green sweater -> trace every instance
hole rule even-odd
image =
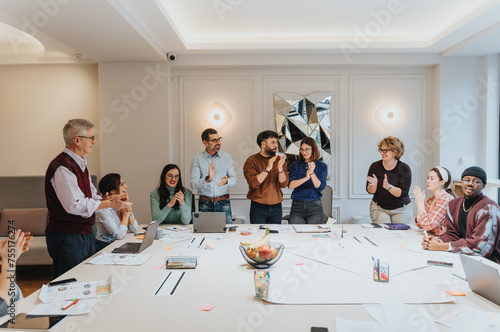
[[[192,211],[192,201],[193,197],[192,193],[189,189],[185,188],[184,203],[178,210],[169,207],[168,204],[163,207],[163,209],[160,209],[160,200],[159,193],[157,189],[151,192],[150,197],[150,203],[152,219],[155,220],[162,220],[161,223],[178,224],[181,222],[184,224],[190,224],[192,217],[191,213]],[[172,199],[175,193],[175,188],[168,188],[170,195],[170,200]]]

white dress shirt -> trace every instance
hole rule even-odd
[[[78,181],[76,175],[67,168],[63,166],[59,166],[55,172],[53,177],[50,181],[60,202],[67,213],[82,216],[80,217],[87,218],[93,215],[100,204],[101,196],[97,195],[97,191],[91,180],[90,171],[89,174],[89,179],[92,198],[86,198],[78,185]],[[79,156],[67,148],[63,151],[70,156],[78,165],[82,171],[85,171],[87,164],[87,160]]]
[[[191,166],[191,186],[193,190],[198,190],[198,194],[201,195],[211,197],[218,197],[223,196],[229,193],[229,187],[236,186],[238,182],[234,168],[232,159],[230,155],[222,151],[217,151],[219,152],[212,157],[205,149],[203,152],[194,157]],[[215,169],[213,180],[207,183],[205,179],[208,175],[209,166],[213,161]],[[217,186],[224,176],[228,176],[228,181],[225,185]]]

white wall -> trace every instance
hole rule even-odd
[[[133,211],[139,223],[146,223],[151,221],[149,198],[149,193],[156,188],[162,168],[168,163],[179,161],[169,159],[170,150],[177,150],[180,144],[178,136],[171,136],[170,131],[168,85],[168,67],[164,64],[142,63],[119,63],[111,64],[105,63],[99,65],[99,101],[100,115],[99,128],[101,132],[101,176],[110,173],[119,173],[129,187],[128,191],[133,207]]]
[[[97,65],[74,65],[50,65],[0,66],[0,149],[1,153],[0,176],[33,175],[44,175],[50,161],[63,150],[65,145],[62,134],[62,129],[67,121],[74,118],[85,118],[97,125],[99,117],[98,104],[98,96]],[[99,176],[99,146],[96,146],[92,154],[86,156],[90,172]]]

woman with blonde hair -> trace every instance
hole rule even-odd
[[[400,160],[405,151],[403,142],[397,137],[388,136],[378,143],[378,151],[380,152],[382,159],[371,164],[368,172],[366,188],[368,193],[373,194],[373,198],[370,204],[370,216],[373,222],[378,224],[383,223],[408,223],[412,220],[413,216],[409,194],[411,183],[411,170],[409,166]]]

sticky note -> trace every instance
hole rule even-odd
[[[160,270],[158,269],[162,269],[163,265],[155,265],[157,266],[153,266],[153,269]]]
[[[171,247],[166,247],[163,249],[168,250],[174,250],[174,247],[170,246]]]
[[[215,308],[215,305],[202,305],[197,308],[198,310],[207,311],[207,312],[213,310],[211,309]]]
[[[297,263],[294,265],[305,265],[305,263],[303,262],[301,263]]]
[[[397,248],[403,248],[403,249],[407,247],[403,245],[398,245]]]
[[[135,238],[137,239],[144,239],[144,235],[140,235]]]
[[[452,289],[454,290],[445,290],[449,295],[454,296],[465,296],[466,294],[461,291],[457,289]]]

